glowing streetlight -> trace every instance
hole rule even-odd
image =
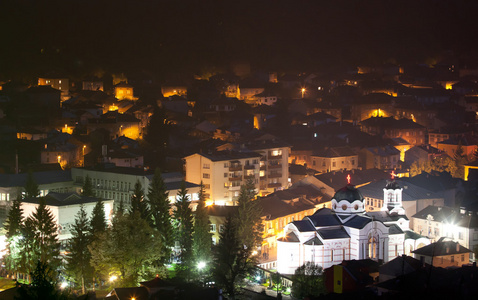
[[[117,276],[113,275],[111,276],[110,276],[109,280],[110,282],[114,282],[117,278]]]
[[[68,285],[69,284],[65,281],[61,283],[60,287],[61,289],[65,289]]]
[[[199,270],[202,270],[206,265],[206,263],[202,261],[200,262],[199,262],[197,266]]]
[[[306,89],[304,88],[301,89],[302,98],[304,98],[304,96]]]

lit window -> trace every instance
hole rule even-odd
[[[216,232],[216,224],[210,224],[210,232]]]
[[[203,178],[208,179],[210,178],[210,174],[206,173],[203,173]]]

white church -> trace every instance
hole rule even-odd
[[[293,274],[297,268],[307,262],[312,262],[326,268],[340,263],[344,260],[364,259],[368,258],[380,261],[386,262],[423,246],[430,244],[430,240],[410,230],[409,221],[402,206],[402,190],[394,180],[388,181],[384,189],[384,204],[380,211],[372,212],[366,212],[364,198],[358,189],[350,184],[350,177],[348,177],[349,184],[337,191],[331,201],[332,209],[326,208],[319,209],[312,215],[290,223],[284,228],[283,236],[277,240],[277,271],[282,274]]]

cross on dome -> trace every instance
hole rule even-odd
[[[348,183],[349,185],[351,181],[351,177],[349,173],[346,178]]]
[[[391,179],[394,180],[396,175],[393,170],[391,173]]]

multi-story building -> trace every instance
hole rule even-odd
[[[94,208],[99,199],[98,198],[81,196],[74,192],[66,193],[58,193],[52,192],[42,198],[45,202],[47,208],[51,211],[54,221],[58,227],[58,237],[60,242],[66,241],[72,237],[71,230],[81,205],[83,206],[88,216],[91,216]],[[21,206],[24,218],[28,217],[33,213],[34,213],[39,205],[39,198],[27,198],[22,200]],[[103,200],[105,214],[105,218],[110,224],[114,213],[113,208],[114,200],[108,199],[110,200]]]
[[[431,206],[431,205],[419,211],[414,215],[412,216],[413,224],[413,230],[425,236],[434,241],[438,241],[441,237],[446,237],[473,251],[478,245],[478,212],[474,211],[469,211],[463,208],[459,209],[443,206]],[[476,259],[473,254],[469,257],[472,259]]]
[[[400,156],[401,154],[399,150],[392,146],[387,145],[382,147],[369,147],[361,149],[359,153],[359,164],[362,168],[367,169],[376,168],[384,170],[392,170],[396,169],[400,167]]]
[[[404,119],[397,120],[392,117],[372,117],[361,122],[363,131],[370,134],[375,135],[379,135],[390,138],[396,138],[400,137],[402,138],[412,145],[416,145],[425,144],[426,128],[423,126],[409,119],[402,118]]]
[[[313,154],[311,157],[312,163],[309,167],[319,172],[327,172],[343,170],[350,170],[358,168],[358,154],[354,152],[351,148],[346,146],[347,147],[334,147],[326,148]]]
[[[202,153],[197,153],[184,158],[185,162],[186,181],[196,184],[203,183],[207,199],[212,203],[219,205],[234,205],[238,198],[241,186],[245,184],[248,179],[253,181],[257,191],[259,191],[259,174],[261,154],[254,152],[244,152],[223,150],[225,151],[217,151],[206,154]]]
[[[113,164],[105,164],[95,168],[71,168],[71,175],[75,187],[80,190],[87,175],[91,179],[96,197],[104,199],[113,199],[117,206],[122,200],[125,205],[130,205],[131,197],[134,191],[134,186],[138,180],[141,184],[146,195],[155,172],[145,170],[141,168],[117,167]],[[180,188],[183,177],[180,173],[163,173],[162,177],[169,195],[169,199],[172,204],[175,203],[177,194]],[[189,199],[197,202],[199,189],[198,185],[189,182],[185,182],[188,193]]]

